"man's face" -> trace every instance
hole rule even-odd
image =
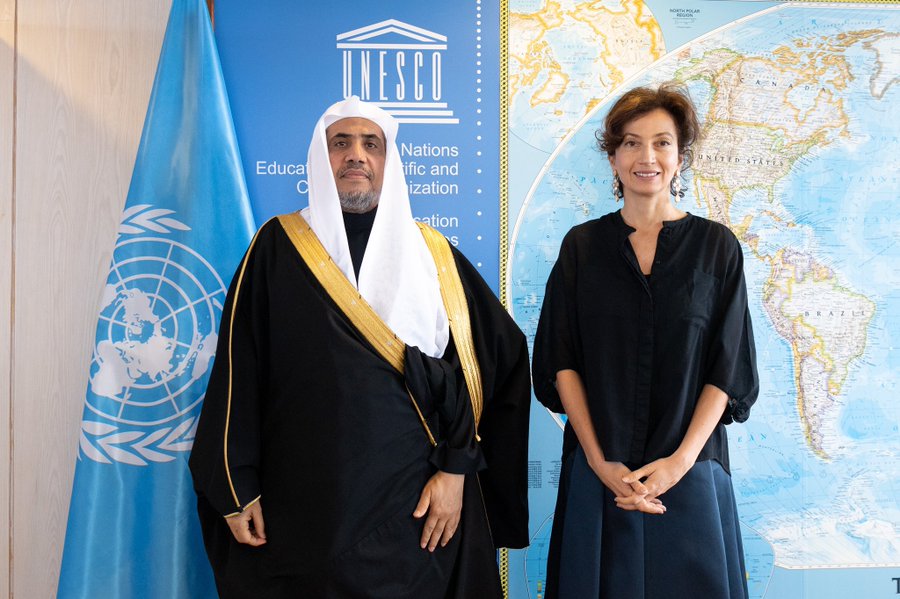
[[[386,152],[384,135],[380,127],[368,119],[353,117],[336,121],[325,130],[330,162],[339,195],[343,198],[349,196],[373,195],[377,199],[382,189]]]

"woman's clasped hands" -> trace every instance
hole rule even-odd
[[[651,514],[665,514],[666,508],[659,497],[678,483],[691,466],[676,453],[671,456],[656,460],[636,470],[632,471],[621,462],[601,461],[596,464],[591,464],[592,469],[604,485],[614,493],[616,505],[620,508],[629,511],[639,511]]]

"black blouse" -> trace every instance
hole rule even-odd
[[[741,246],[729,229],[717,223],[689,214],[680,220],[665,222],[658,238],[651,278],[643,275],[628,237],[635,230],[625,223],[619,211],[572,228],[566,236],[549,279],[534,344],[533,380],[536,396],[549,410],[564,412],[555,386],[556,372],[569,368],[579,373],[585,385],[589,411],[605,458],[635,468],[675,452],[685,435],[704,384],[713,384],[730,397],[723,417],[698,457],[698,461],[715,458],[729,471],[727,439],[723,424],[745,421],[759,392],[752,329],[748,307]],[[570,427],[566,428],[569,447],[575,441]]]

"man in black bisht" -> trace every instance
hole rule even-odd
[[[216,358],[190,461],[207,551],[222,597],[380,597],[389,598],[502,597],[495,548],[527,545],[526,455],[530,392],[525,338],[476,271],[440,234],[413,221],[396,140],[397,122],[381,109],[352,98],[331,106],[317,123],[309,153],[310,208],[271,220],[259,230],[232,282],[224,310]]]

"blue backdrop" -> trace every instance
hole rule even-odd
[[[475,264],[494,290],[498,290],[499,161],[499,3],[495,0],[468,0],[456,3],[412,2],[404,0],[342,2],[338,11],[333,5],[268,0],[250,3],[235,0],[216,1],[216,33],[256,223],[275,215],[307,206],[305,164],[314,123],[328,105],[352,94],[382,105],[401,120],[399,139],[414,215],[440,230]]]

